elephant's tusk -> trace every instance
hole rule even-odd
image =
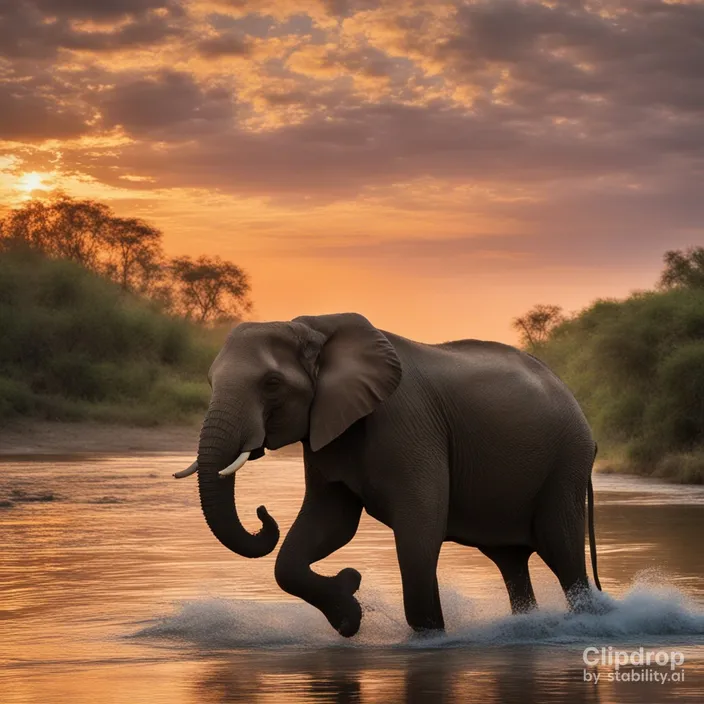
[[[219,474],[222,477],[228,476],[233,474],[239,470],[246,462],[251,454],[249,450],[240,454],[234,462],[226,468],[220,471]]]
[[[198,466],[195,460],[189,467],[174,474],[173,473],[173,477],[177,479],[183,478],[191,475],[197,472]]]

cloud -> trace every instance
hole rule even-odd
[[[603,99],[605,107],[619,105],[633,109],[657,106],[680,110],[703,110],[704,104],[704,44],[700,41],[704,27],[704,8],[701,4],[669,3],[653,0],[625,3],[605,3],[597,8],[577,2],[562,2],[550,7],[537,2],[525,3],[515,0],[481,1],[459,7],[456,18],[457,27],[453,34],[435,48],[433,54],[457,80],[479,80],[488,67],[505,70],[504,99],[523,105],[540,100],[544,111],[562,108],[578,114],[584,110],[584,95]]]
[[[554,240],[571,232],[583,236],[590,226],[615,234],[627,221],[647,231],[694,228],[704,215],[704,205],[689,186],[701,183],[704,167],[704,4],[653,0],[548,3],[513,0],[371,2],[332,0],[191,0],[110,0],[106,2],[43,0],[15,4],[0,0],[0,53],[6,56],[6,72],[0,72],[1,123],[14,140],[123,132],[126,143],[104,149],[66,148],[63,156],[66,167],[109,184],[125,185],[124,174],[147,180],[132,180],[134,188],[207,188],[230,194],[318,204],[336,200],[372,200],[402,184],[432,180],[450,190],[458,184],[505,184],[530,188],[538,195],[532,202],[484,201],[481,213],[514,218],[516,230],[548,232]],[[47,65],[39,86],[32,59],[44,59]],[[397,205],[409,199],[396,188]],[[149,65],[134,69],[142,57]]]
[[[13,3],[33,5],[46,15],[59,16],[67,16],[84,19],[113,19],[120,18],[126,15],[139,16],[154,10],[162,9],[173,10],[182,4],[174,0],[101,0],[97,2],[93,0],[26,0],[26,3]]]
[[[0,79],[0,141],[26,142],[30,144],[50,139],[74,139],[91,131],[89,123],[94,114],[90,107],[78,102],[72,102],[65,94],[65,88],[49,76],[39,73],[32,78],[25,80]]]
[[[214,58],[238,56],[248,56],[251,52],[251,43],[240,33],[232,31],[225,31],[218,34],[200,39],[196,44],[197,51],[203,56],[209,58]]]
[[[233,98],[230,92],[223,87],[201,87],[189,74],[165,70],[156,76],[141,76],[121,81],[105,93],[100,101],[105,123],[110,128],[120,126],[128,134],[136,138],[172,139],[178,141],[195,138],[218,130],[218,125],[229,124],[234,114]]]
[[[429,21],[426,5],[399,3],[400,12],[368,10],[354,27],[355,36],[341,35],[342,43],[311,44],[292,49],[285,64],[258,66],[286,80],[286,90],[263,89],[262,96],[270,108],[306,105],[305,120],[261,132],[249,132],[247,123],[227,124],[214,115],[212,129],[202,131],[203,139],[178,155],[128,149],[123,156],[158,179],[173,184],[182,172],[185,186],[194,177],[200,186],[217,184],[234,192],[272,189],[319,195],[326,192],[351,196],[364,187],[405,178],[540,180],[590,178],[616,171],[639,176],[665,159],[679,158],[682,171],[699,168],[704,142],[704,73],[692,68],[704,60],[704,48],[697,38],[704,19],[704,6],[641,2],[598,13],[576,2],[548,5],[505,0],[457,5],[451,22],[440,25],[448,32],[441,41],[423,42],[422,26]],[[389,37],[415,47],[418,60],[396,59]],[[372,31],[377,20],[398,30],[382,39]],[[361,79],[377,79],[372,96],[359,89]],[[197,163],[203,168],[188,170],[185,163]],[[369,36],[358,34],[368,21]],[[462,87],[469,100],[456,99]],[[686,69],[676,57],[687,55]],[[173,171],[174,159],[185,168]]]
[[[126,147],[121,154],[126,167],[151,176],[159,186],[216,187],[236,193],[284,193],[316,196],[353,197],[364,189],[429,176],[450,181],[548,183],[556,179],[576,182],[614,172],[630,173],[636,182],[667,157],[679,160],[679,171],[695,173],[703,151],[697,124],[689,124],[689,135],[656,125],[612,125],[613,133],[599,131],[593,138],[575,136],[575,129],[542,122],[523,123],[521,113],[512,107],[488,106],[477,116],[441,103],[428,106],[399,105],[391,103],[332,108],[300,123],[254,133],[229,120],[227,97],[221,92],[208,93],[183,77],[159,81],[143,80],[115,89],[105,106],[110,124],[123,124],[132,135],[161,126],[168,127],[170,140],[181,143],[193,136],[194,123],[198,121],[200,138],[172,151],[147,143]],[[170,108],[156,111],[157,104]]]
[[[58,0],[38,0],[26,2],[15,2],[11,0],[0,0],[0,55],[15,60],[29,59],[54,60],[60,50],[91,52],[106,52],[159,44],[184,33],[185,29],[183,6],[163,0],[111,0],[107,3],[86,1],[62,2]],[[88,26],[80,23],[90,20],[108,24]]]

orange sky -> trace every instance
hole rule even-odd
[[[301,314],[355,309],[382,327],[429,342],[466,336],[515,341],[509,321],[535,303],[556,303],[573,311],[597,297],[620,296],[655,283],[664,250],[703,242],[704,128],[704,49],[700,40],[704,6],[700,2],[458,1],[284,0],[29,0],[0,8],[0,206],[8,207],[55,188],[109,202],[119,214],[139,215],[163,228],[168,254],[212,253],[231,259],[251,272],[256,318],[285,319]]]

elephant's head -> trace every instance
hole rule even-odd
[[[278,542],[279,530],[276,522],[262,505],[256,511],[263,525],[259,533],[252,535],[240,523],[234,500],[235,472],[248,460],[260,458],[266,449],[276,449],[304,439],[314,452],[330,443],[356,421],[369,414],[397,388],[401,378],[401,363],[388,339],[364,317],[356,314],[299,317],[290,322],[243,323],[234,328],[214,362],[208,375],[212,390],[211,402],[202,427],[196,463],[174,476],[181,477],[197,471],[202,511],[214,535],[229,549],[245,557],[261,557],[272,551]]]

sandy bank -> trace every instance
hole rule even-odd
[[[183,453],[195,457],[199,438],[200,424],[183,426],[137,427],[89,422],[63,422],[24,420],[0,428],[0,460],[3,456],[36,455],[104,454],[109,455],[169,452]],[[302,452],[301,444],[295,444],[275,451],[277,456],[300,457]]]
[[[88,422],[73,423],[42,421],[18,421],[0,429],[0,455],[84,453],[91,454],[99,453],[114,454],[145,452],[173,452],[196,453],[200,425],[182,426],[168,426],[151,428],[110,425]]]

